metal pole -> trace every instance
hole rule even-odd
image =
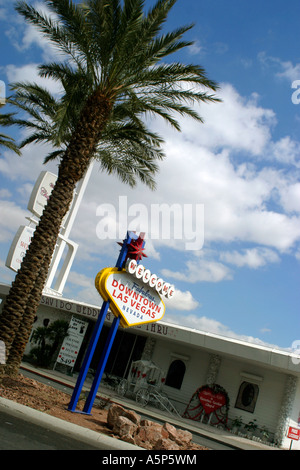
[[[109,333],[105,347],[102,354],[96,374],[91,388],[83,410],[84,413],[90,414],[96,395],[106,364],[116,335],[120,321],[120,317],[115,317]]]
[[[75,411],[77,404],[84,382],[95,350],[102,328],[109,306],[110,301],[105,301],[102,305],[93,333],[92,337],[87,350],[82,367],[81,366],[80,372],[69,404],[68,411]]]

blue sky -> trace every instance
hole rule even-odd
[[[299,340],[300,208],[299,156],[300,152],[300,104],[292,96],[299,98],[295,82],[300,79],[299,25],[300,5],[297,0],[279,1],[210,0],[206,2],[191,0],[178,0],[166,25],[167,30],[194,21],[195,26],[187,35],[195,44],[171,59],[200,64],[205,68],[208,76],[219,83],[221,104],[202,105],[198,111],[206,122],[202,124],[179,118],[183,132],[175,133],[161,121],[152,121],[148,124],[164,137],[167,158],[162,162],[157,180],[157,190],[153,192],[141,185],[131,190],[115,178],[100,174],[96,165],[69,238],[80,245],[64,290],[64,296],[98,305],[102,304],[93,285],[95,276],[101,268],[115,264],[119,248],[115,239],[102,239],[98,229],[104,221],[100,214],[108,207],[115,207],[116,219],[109,222],[121,233],[124,227],[118,227],[120,202],[126,200],[128,210],[127,221],[132,224],[134,210],[145,211],[150,215],[152,205],[165,203],[169,207],[177,203],[179,208],[191,207],[195,218],[197,208],[204,207],[204,244],[191,250],[186,249],[188,239],[175,240],[170,228],[170,240],[150,238],[155,228],[153,220],[148,218],[145,266],[175,285],[178,294],[167,306],[165,320],[205,331],[289,349],[294,341]],[[19,226],[27,223],[27,204],[35,181],[42,170],[57,171],[55,163],[46,168],[41,164],[49,148],[43,145],[26,147],[21,158],[1,149],[0,158],[0,281],[10,283],[15,274],[5,267],[5,260],[12,240]],[[0,0],[0,79],[6,84],[20,80],[36,80],[36,64],[54,59],[56,51],[14,13],[13,2]],[[21,131],[5,130],[18,139]],[[53,92],[57,91],[54,84],[46,83]],[[182,234],[187,234],[186,226],[181,224]]]

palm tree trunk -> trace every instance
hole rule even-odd
[[[43,287],[46,277],[42,275],[41,283],[37,281],[41,269],[48,271],[51,258],[47,258],[48,254],[54,252],[62,221],[68,210],[72,201],[75,188],[78,181],[83,177],[94,154],[102,130],[108,121],[112,107],[111,99],[96,91],[89,98],[83,111],[77,128],[72,137],[59,167],[58,178],[52,192],[22,263],[4,303],[0,320],[0,340],[4,341],[6,348],[6,362],[13,351],[12,346],[18,329],[26,314],[26,310],[31,302],[30,317],[27,328],[31,330],[33,321],[41,296]],[[6,366],[0,366],[0,375],[6,373]],[[14,366],[11,370],[15,373],[17,365],[14,360]],[[20,357],[22,347],[24,352],[24,345],[19,349],[18,356]]]
[[[49,250],[47,255],[44,260],[44,263],[41,268],[33,288],[28,299],[25,311],[11,346],[10,353],[6,362],[5,373],[10,376],[16,376],[18,373],[25,349],[30,337],[36,313],[40,300],[45,282],[47,278],[49,267],[51,260],[52,254]]]
[[[10,356],[14,354],[13,344],[18,331],[23,323],[28,328],[30,333],[35,314],[41,298],[43,288],[47,275],[52,256],[60,229],[61,222],[70,205],[75,187],[74,183],[67,184],[67,181],[58,181],[48,201],[47,208],[44,212],[36,229],[19,271],[5,300],[0,320],[0,339],[5,342],[6,354],[6,364],[0,367],[0,374],[16,373],[16,361],[14,361],[14,367],[9,366],[12,360]],[[19,364],[24,352],[26,343],[22,342],[22,349],[20,344],[14,346],[18,352]],[[27,321],[27,308],[30,313],[31,321]],[[34,256],[36,252],[39,256]],[[29,337],[27,333],[25,336]]]

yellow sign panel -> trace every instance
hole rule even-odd
[[[97,274],[95,281],[95,286],[102,297],[105,301],[109,300],[111,310],[116,317],[121,316],[120,324],[124,327],[128,327],[155,322],[161,320],[165,312],[165,305],[157,291],[146,285],[143,281],[138,279],[130,274],[125,270],[118,270],[118,268],[105,268]]]

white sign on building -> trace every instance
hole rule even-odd
[[[38,178],[31,194],[28,206],[29,211],[35,216],[40,217],[42,214],[56,181],[57,176],[52,173],[46,171],[42,171]],[[24,256],[29,245],[35,229],[29,226],[21,225],[18,230],[11,245],[6,261],[6,266],[14,271],[18,271],[21,265]]]
[[[30,197],[28,204],[28,210],[38,217],[41,217],[45,206],[48,200],[53,189],[57,179],[56,175],[52,173],[47,171],[43,171],[39,176],[36,182]]]
[[[24,256],[33,236],[35,228],[30,227],[22,225],[19,228],[15,236],[11,246],[5,263],[7,267],[17,272],[21,265]]]
[[[76,362],[80,348],[86,332],[88,324],[88,322],[84,321],[73,316],[71,319],[70,324],[68,330],[68,336],[64,340],[58,355],[56,362],[57,363],[63,364],[73,368]]]

